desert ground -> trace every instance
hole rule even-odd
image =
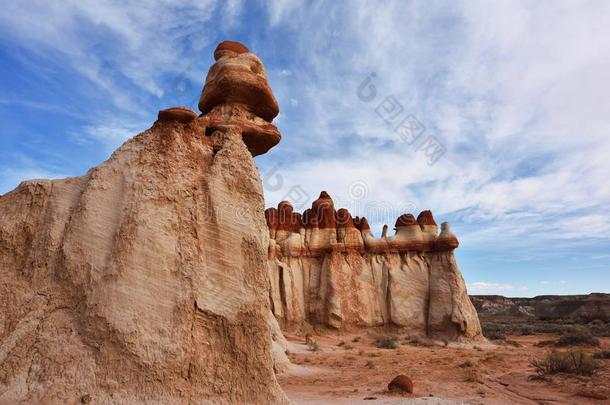
[[[554,347],[553,343],[561,337],[557,334],[509,335],[486,343],[465,345],[452,343],[418,341],[394,334],[396,348],[380,348],[378,341],[381,332],[365,332],[343,335],[313,334],[308,338],[287,334],[289,345],[289,357],[293,364],[291,370],[279,376],[280,383],[291,400],[298,404],[455,404],[593,404],[610,403],[610,359],[597,359],[598,370],[591,376],[562,373],[539,375],[530,362],[533,358],[543,359],[551,350],[583,352],[590,355],[610,349],[610,337],[598,338],[598,345],[593,347]],[[387,385],[398,374],[408,375],[414,383],[413,394],[388,392]]]

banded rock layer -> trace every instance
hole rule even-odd
[[[396,220],[394,236],[388,236],[385,228],[381,238],[375,238],[365,218],[354,217],[345,209],[335,210],[333,200],[323,191],[311,207],[302,214],[294,212],[291,204],[285,201],[265,212],[270,235],[269,262],[272,310],[284,330],[299,330],[306,324],[321,325],[335,329],[344,329],[390,325],[402,328],[411,335],[456,341],[472,341],[482,337],[478,316],[467,294],[466,287],[453,253],[459,242],[447,223],[442,223],[440,235],[431,211],[424,211],[416,218],[406,213]]]
[[[60,404],[90,402],[98,404],[169,403],[283,403],[287,401],[275,378],[272,353],[284,354],[275,347],[282,342],[268,305],[267,238],[262,183],[243,133],[257,129],[258,121],[233,120],[230,115],[220,117],[212,110],[201,117],[186,108],[165,109],[152,127],[121,146],[108,160],[81,177],[53,181],[37,180],[24,182],[16,189],[0,197],[0,403],[43,403]],[[218,105],[248,113],[248,108],[219,98]],[[233,56],[225,51],[222,60]]]

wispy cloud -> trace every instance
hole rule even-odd
[[[345,8],[341,2],[302,9],[297,2],[271,2],[268,8],[272,24],[291,30],[296,37],[297,65],[286,68],[294,73],[288,88],[281,88],[280,100],[284,106],[298,96],[300,112],[297,125],[282,121],[291,154],[282,171],[287,184],[299,184],[315,195],[317,190],[326,189],[343,200],[348,183],[361,178],[370,185],[369,198],[399,202],[412,201],[418,210],[430,208],[444,220],[449,219],[463,229],[462,241],[472,246],[485,245],[521,246],[532,253],[543,245],[551,249],[551,241],[610,240],[610,187],[605,178],[610,171],[609,144],[610,45],[603,38],[610,35],[610,29],[605,16],[610,15],[610,5],[600,3],[558,2],[536,5],[524,2],[431,4],[427,2],[385,2],[382,7],[364,2]],[[448,153],[433,167],[406,146],[374,111],[377,103],[390,94],[445,143]],[[358,84],[371,72],[376,72],[377,101],[367,104],[355,97]],[[270,204],[278,203],[283,190],[268,194]]]
[[[505,284],[489,282],[474,282],[468,284],[468,289],[470,294],[504,294],[513,295],[516,293],[525,293],[530,289],[525,286],[516,287],[510,284]]]
[[[18,87],[0,101],[0,108],[45,113],[73,119],[74,125],[48,124],[58,146],[90,145],[94,163],[129,137],[149,126],[160,107],[195,104],[217,40],[242,39],[261,55],[283,112],[276,121],[283,133],[283,142],[257,161],[263,177],[281,175],[283,186],[266,188],[267,205],[275,205],[297,186],[312,200],[323,188],[357,215],[373,215],[373,228],[392,223],[400,212],[431,208],[440,221],[450,220],[464,248],[485,257],[542,269],[541,260],[569,263],[591,272],[603,268],[610,236],[610,158],[610,101],[610,23],[610,3],[578,1],[531,2],[517,1],[450,3],[387,1],[382,5],[365,1],[314,2],[274,0],[265,3],[163,0],[111,3],[69,0],[64,2],[9,2],[0,9],[0,30],[12,61],[19,64],[30,92]],[[376,113],[376,108],[386,96],[392,96],[448,149],[433,166]],[[0,164],[6,188],[15,183],[9,176],[62,173],[56,165],[9,163]],[[377,98],[367,103],[357,96],[358,85],[373,72]],[[532,289],[547,275],[527,282],[498,283],[478,273],[474,279],[488,280],[491,290],[512,287],[515,294],[524,283]],[[32,130],[23,119],[15,118],[3,133]],[[366,186],[365,196],[354,199],[349,190],[354,181]]]

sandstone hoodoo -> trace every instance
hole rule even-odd
[[[270,122],[279,114],[278,104],[268,83],[267,76],[261,61],[243,45],[230,41],[226,41],[218,45],[214,54],[216,62],[209,70],[199,102],[199,109],[208,118],[209,128],[222,128],[227,125],[235,125],[239,126],[243,139],[249,150],[254,156],[263,154],[280,141],[281,136],[276,126]]]
[[[218,45],[199,102],[200,115],[182,106],[162,110],[152,127],[126,142],[106,161],[80,177],[57,180],[33,180],[0,197],[0,403],[287,403],[274,375],[289,366],[282,329],[293,331],[311,325],[340,329],[392,325],[416,335],[453,340],[472,340],[481,337],[480,325],[452,253],[459,243],[448,224],[442,223],[440,234],[430,211],[399,216],[395,224],[395,236],[374,237],[366,218],[354,217],[347,209],[336,209],[330,195],[324,191],[302,215],[287,201],[265,211],[262,183],[252,156],[264,154],[282,139],[272,121],[279,111],[260,60],[242,44],[226,41]]]
[[[395,326],[414,336],[461,341],[470,341],[482,338],[478,316],[467,294],[466,287],[452,251],[458,247],[458,241],[447,223],[442,223],[440,235],[431,211],[422,211],[416,219],[412,214],[403,214],[395,222],[395,236],[374,237],[366,218],[354,217],[344,208],[336,211],[332,199],[326,192],[322,192],[311,208],[303,212],[301,224],[297,224],[299,217],[287,202],[282,202],[278,208],[267,208],[266,216],[270,234],[269,263],[272,308],[276,317],[285,330],[298,331],[308,324],[338,329],[383,326]]]
[[[40,180],[27,181],[0,198],[0,403],[148,403],[284,403],[286,399],[275,378],[274,367],[280,370],[285,362],[272,362],[283,355],[281,332],[269,310],[267,259],[268,241],[262,185],[252,155],[263,153],[279,141],[279,131],[269,122],[279,111],[256,55],[224,44],[216,51],[218,62],[211,68],[202,97],[202,117],[183,107],[161,111],[155,124],[120,147],[111,158],[81,177],[50,181]]]

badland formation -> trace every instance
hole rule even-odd
[[[337,330],[390,326],[417,336],[454,341],[482,340],[480,324],[453,255],[459,241],[445,222],[439,231],[430,211],[399,216],[393,236],[374,237],[365,218],[352,217],[346,209],[337,209],[325,191],[301,216],[287,201],[265,211],[262,184],[253,157],[263,154],[280,142],[281,136],[272,119],[280,112],[260,60],[242,44],[226,41],[218,46],[199,101],[200,115],[181,107],[162,110],[152,127],[126,142],[106,161],[80,177],[57,180],[30,180],[0,198],[0,403],[28,402],[33,403],[129,403],[151,401],[162,403],[283,403],[288,402],[275,377],[287,364],[282,330],[296,332],[315,327]]]

